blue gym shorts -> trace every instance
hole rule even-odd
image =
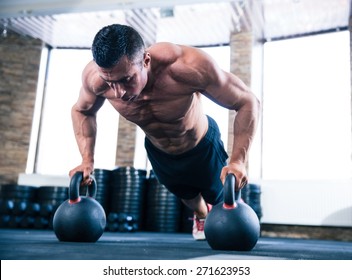
[[[182,154],[174,155],[166,153],[155,147],[148,138],[145,138],[145,146],[149,160],[152,166],[154,172],[160,183],[164,185],[171,192],[181,199],[193,199],[200,193],[206,202],[214,205],[223,201],[223,186],[220,177],[221,170],[226,164],[228,156],[224,148],[219,129],[217,123],[208,115],[208,130],[206,134],[196,147]]]

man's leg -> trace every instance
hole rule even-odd
[[[182,201],[187,207],[191,209],[198,218],[203,219],[207,216],[208,212],[208,209],[206,203],[200,193],[195,198],[188,200],[182,199]]]
[[[193,226],[192,233],[194,239],[199,240],[205,240],[204,227],[205,219],[208,213],[211,209],[211,205],[207,204],[203,198],[199,193],[194,199],[187,200],[183,199],[182,198],[182,202],[194,212]]]

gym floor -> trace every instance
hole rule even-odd
[[[278,260],[282,259],[297,260],[352,260],[352,242],[279,238],[261,237],[253,250],[248,252],[222,251],[216,251],[211,249],[206,241],[194,241],[190,233],[165,233],[147,232],[119,233],[104,232],[103,236],[95,243],[81,243],[59,242],[52,230],[45,230],[0,229],[0,260],[185,260],[189,259],[228,260],[234,259],[241,260]]]

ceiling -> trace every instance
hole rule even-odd
[[[8,30],[40,39],[47,44],[53,47],[74,48],[90,48],[94,36],[99,29],[108,24],[118,23],[131,25],[141,33],[148,45],[156,42],[165,41],[196,46],[204,46],[228,44],[231,33],[252,30],[258,39],[267,40],[292,37],[315,33],[346,29],[348,25],[350,12],[350,0],[234,0],[230,1],[202,0],[166,0],[162,1],[114,0],[78,0],[45,1],[31,0],[2,0],[0,4],[0,28],[2,28],[2,36],[6,36]]]

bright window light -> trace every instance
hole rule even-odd
[[[40,174],[57,175],[67,175],[69,171],[81,162],[81,157],[74,136],[71,118],[71,108],[77,99],[81,85],[81,79],[82,71],[85,66],[91,59],[91,52],[88,50],[54,49],[51,52],[42,113],[35,172]],[[115,166],[117,134],[118,124],[118,114],[107,101],[97,115],[97,122],[98,130],[95,153],[95,167],[111,169]]]
[[[263,111],[263,179],[329,179],[334,180],[351,178],[351,106],[349,33],[348,31],[266,43],[264,47],[264,88]]]
[[[228,134],[228,126],[229,110],[225,108],[221,107],[212,101],[205,97],[201,99],[202,101],[205,113],[214,119],[217,123],[219,127],[223,143],[226,151],[227,150]],[[213,57],[220,67],[221,68],[226,71],[230,71],[230,46],[222,46],[220,47],[215,47],[201,48],[206,52]]]

